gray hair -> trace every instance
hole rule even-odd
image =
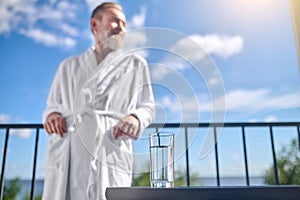
[[[111,2],[105,2],[101,4],[96,7],[93,11],[91,15],[91,18],[94,18],[95,17],[100,13],[106,9],[111,8],[115,8],[121,11],[122,11],[122,9],[121,5],[117,4],[119,3]]]

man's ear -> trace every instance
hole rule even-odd
[[[94,18],[92,18],[90,22],[92,32],[94,33],[97,29],[96,23],[96,19]]]

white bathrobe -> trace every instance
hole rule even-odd
[[[109,53],[98,66],[93,47],[82,55],[70,58],[62,62],[54,79],[43,116],[43,122],[51,112],[59,112],[66,118],[68,131],[62,139],[57,134],[52,135],[49,143],[46,164],[46,171],[43,195],[43,200],[83,200],[87,199],[94,200],[106,199],[104,190],[108,187],[131,186],[133,157],[132,152],[132,140],[126,136],[115,140],[113,136],[113,130],[120,119],[130,114],[136,115],[140,121],[140,127],[139,134],[150,124],[155,114],[154,101],[150,80],[148,65],[144,59],[134,54],[126,54],[119,50]]]

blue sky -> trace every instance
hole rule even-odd
[[[229,122],[278,121],[300,121],[300,82],[295,43],[292,27],[288,0],[187,0],[141,1],[119,0],[127,17],[129,31],[144,27],[151,27],[162,28],[167,32],[177,33],[187,37],[175,42],[166,50],[154,49],[142,49],[141,53],[145,56],[149,63],[152,78],[153,82],[162,83],[171,77],[170,71],[179,76],[178,82],[167,83],[167,88],[155,87],[155,96],[158,106],[157,122],[165,121],[169,122],[192,121],[209,122],[212,111],[211,106],[213,102],[226,101],[226,108],[217,111],[225,113],[225,121]],[[87,0],[60,1],[52,0],[47,1],[21,0],[10,1],[5,0],[0,2],[0,49],[1,53],[0,82],[1,99],[0,110],[0,123],[41,123],[41,117],[52,80],[59,64],[64,58],[83,52],[93,44],[89,26],[89,13],[99,1]],[[14,131],[10,146],[11,158],[8,164],[12,170],[8,170],[9,175],[25,174],[23,170],[27,168],[17,152],[24,152],[24,159],[31,159],[32,131],[28,130]],[[206,79],[193,73],[193,66],[179,59],[167,51],[175,50],[182,53],[188,60],[200,61],[187,41],[190,38],[206,52],[210,63],[217,69],[222,81],[212,78]],[[192,85],[194,99],[186,94],[177,94],[175,90],[167,90],[168,86],[176,88],[180,87],[180,83]],[[221,83],[224,88],[224,95],[219,95],[217,99],[212,99],[208,86]],[[43,136],[41,142],[42,149],[40,155],[40,174],[43,175],[43,166],[47,137]],[[145,37],[135,37],[131,44],[143,47],[147,46]],[[193,108],[194,104],[198,104],[198,109]]]

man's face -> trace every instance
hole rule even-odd
[[[95,20],[95,25],[93,28],[96,40],[96,43],[100,44],[105,48],[109,48],[113,50],[118,48],[123,45],[124,36],[126,29],[126,20],[125,16],[121,11],[116,8],[108,8],[100,14],[103,16],[100,19],[99,15]]]

